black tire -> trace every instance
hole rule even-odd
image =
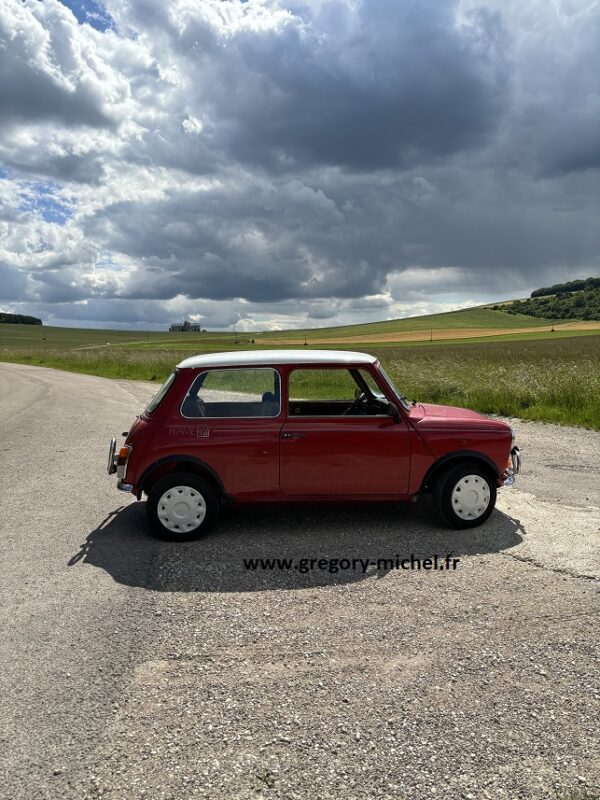
[[[488,519],[495,507],[497,492],[496,479],[491,470],[482,465],[475,462],[465,462],[450,467],[440,475],[434,487],[433,494],[435,507],[442,520],[450,527],[456,529],[466,529],[475,527],[480,525]],[[465,502],[461,502],[460,491],[469,492],[468,501],[465,493]],[[473,490],[468,486],[470,481],[473,485]],[[490,499],[485,502],[486,496]]]
[[[218,515],[219,505],[219,497],[212,485],[202,478],[192,473],[179,471],[170,474],[155,484],[149,492],[146,509],[153,533],[160,538],[175,541],[189,541],[202,537],[214,523]],[[164,497],[170,490],[174,490],[172,497]],[[165,505],[158,507],[161,499],[165,500]],[[196,519],[201,517],[200,522],[195,526]],[[171,525],[166,522],[170,517]]]

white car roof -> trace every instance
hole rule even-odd
[[[195,369],[205,367],[215,367],[290,364],[371,364],[377,361],[376,357],[364,353],[348,351],[300,349],[278,349],[276,350],[220,352],[189,357],[180,362],[176,367]]]

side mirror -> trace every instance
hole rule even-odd
[[[396,422],[400,422],[400,413],[397,407],[392,402],[388,402],[385,409],[387,415],[393,418]]]

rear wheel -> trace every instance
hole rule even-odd
[[[478,526],[488,519],[494,508],[496,501],[496,485],[493,474],[483,466],[473,462],[460,464],[450,468],[441,475],[434,487],[434,500],[438,513],[449,526],[456,529],[464,529]]]
[[[207,532],[217,517],[219,505],[218,495],[212,486],[202,478],[192,473],[175,472],[158,481],[149,492],[147,504],[147,515],[154,531],[159,537],[177,541],[185,541],[199,538]]]

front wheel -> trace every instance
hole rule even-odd
[[[149,492],[147,504],[147,514],[154,531],[159,537],[177,541],[185,541],[199,538],[207,532],[217,517],[219,505],[219,499],[217,493],[209,483],[193,473],[175,472],[158,481]]]
[[[440,476],[434,488],[434,501],[437,511],[445,522],[454,529],[466,529],[480,525],[489,517],[495,507],[497,490],[496,486],[490,471],[475,463],[468,463],[451,467]]]

